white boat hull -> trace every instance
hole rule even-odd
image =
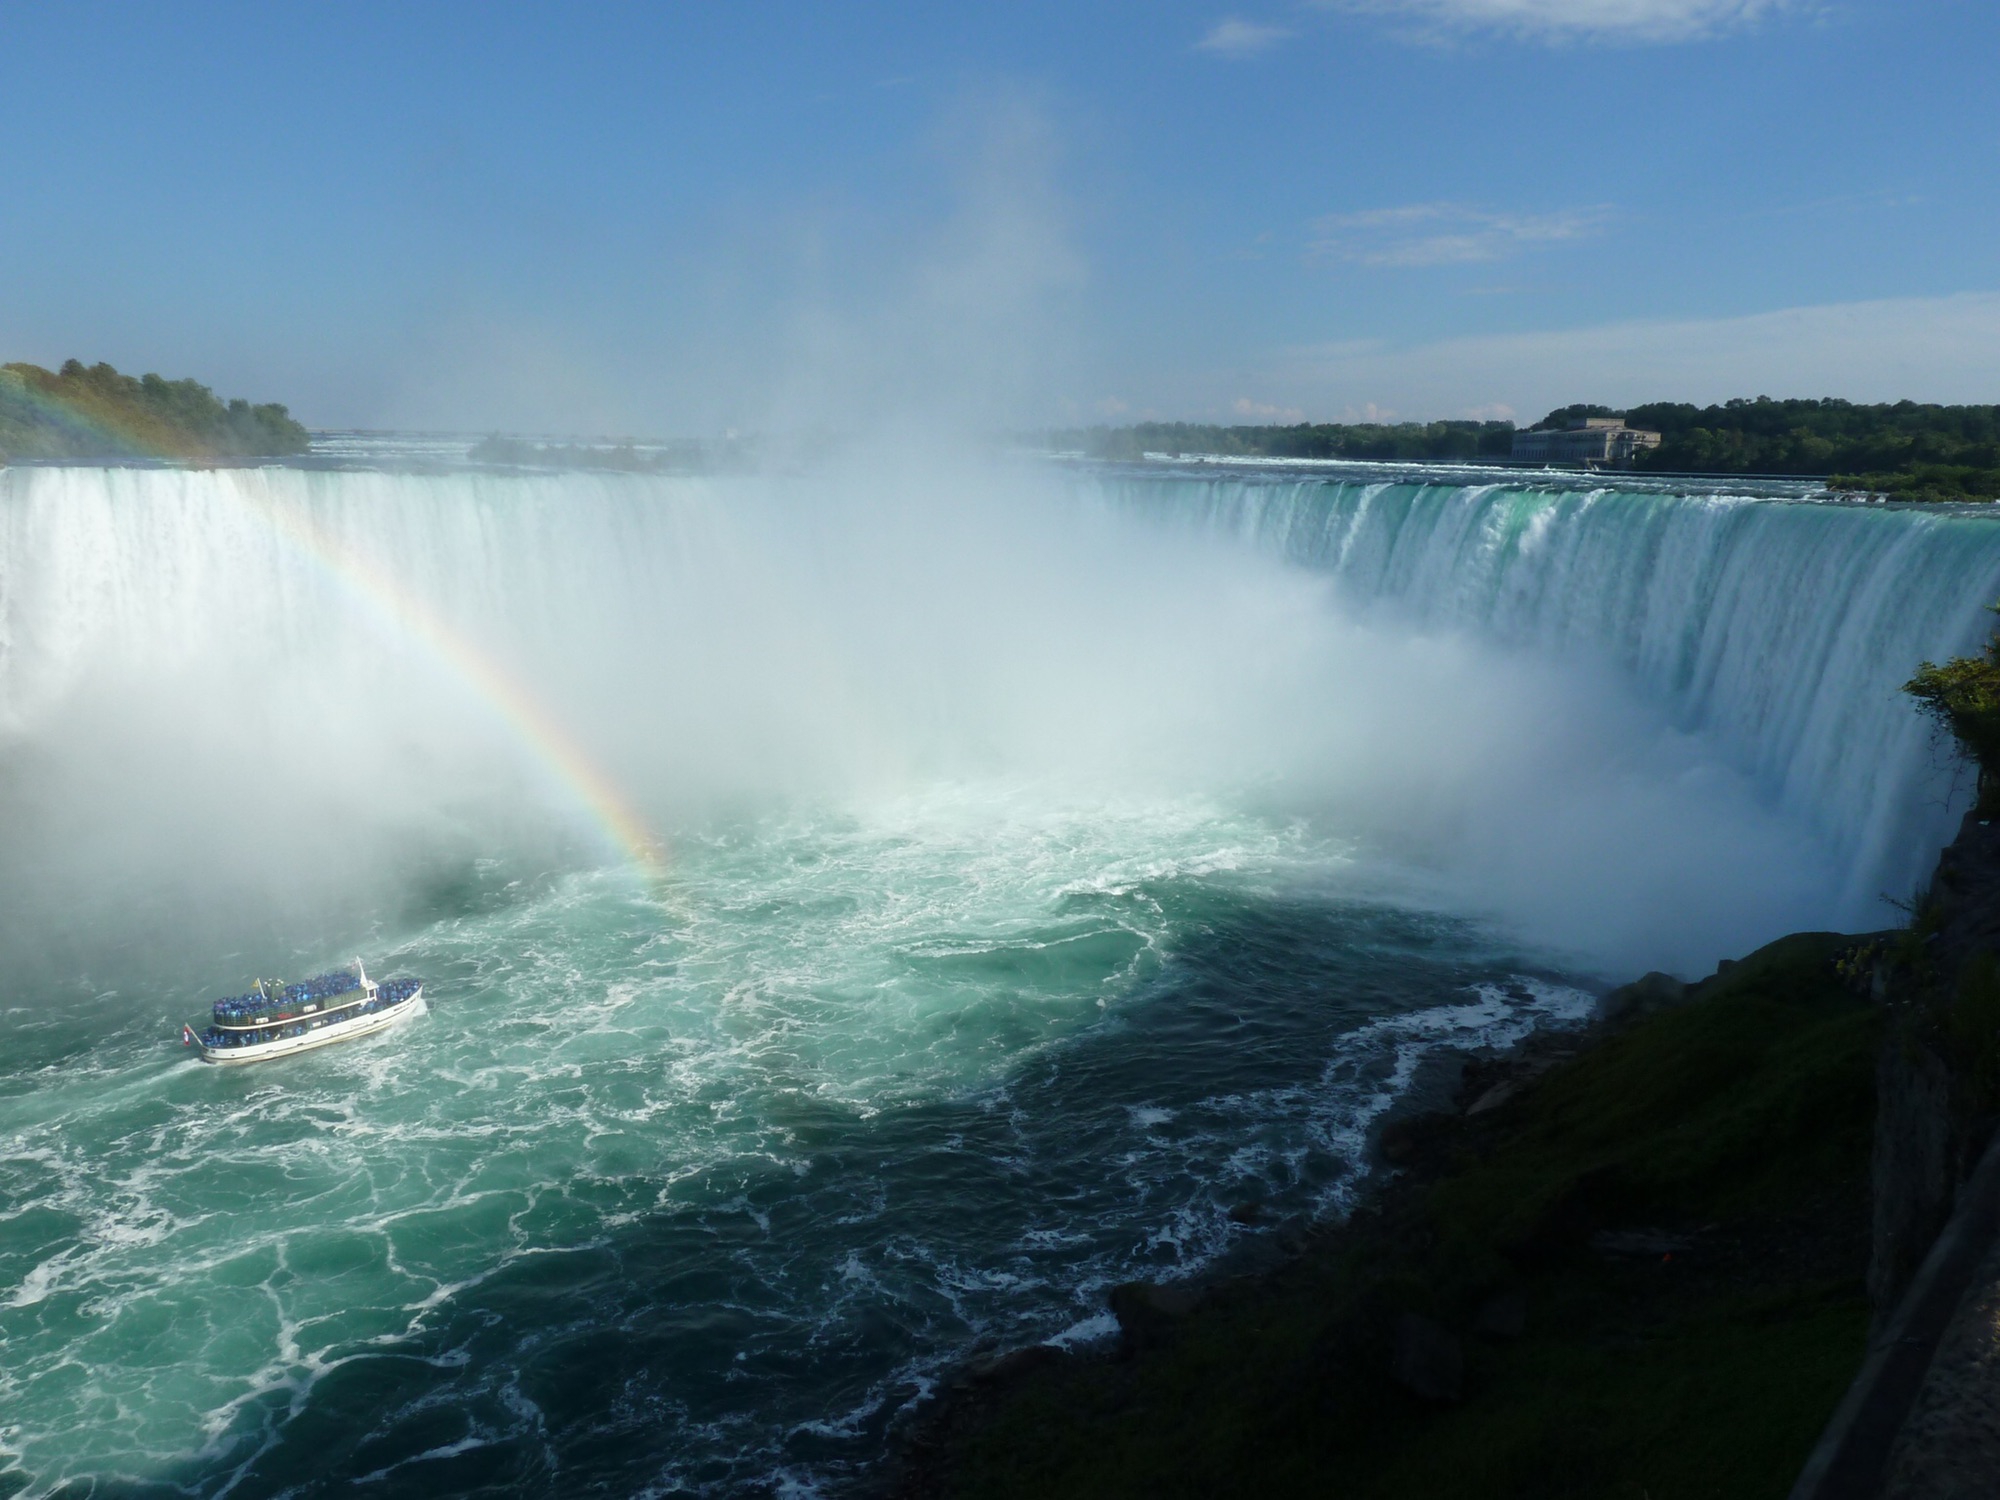
[[[228,1066],[240,1065],[275,1059],[339,1042],[356,1039],[381,1032],[426,1009],[423,991],[420,986],[410,998],[384,1010],[315,1026],[302,1035],[238,1047],[212,1047],[198,1042],[201,1061]]]

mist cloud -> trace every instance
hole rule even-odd
[[[899,446],[860,451],[814,474],[721,482],[548,477],[128,473],[112,497],[98,471],[17,472],[6,543],[12,658],[1,760],[16,838],[8,857],[10,947],[68,951],[51,934],[225,946],[406,911],[435,873],[486,858],[523,871],[610,856],[558,777],[481,694],[261,530],[225,487],[261,485],[275,504],[305,507],[348,548],[428,604],[551,712],[665,834],[795,804],[863,806],[942,784],[1011,784],[1055,805],[1234,806],[1308,824],[1390,884],[1425,886],[1445,909],[1474,909],[1596,963],[1692,967],[1823,914],[1830,899],[1811,837],[1767,810],[1717,747],[1673,733],[1608,670],[1541,661],[1348,606],[1321,576],[1105,504],[1046,467],[978,465]]]

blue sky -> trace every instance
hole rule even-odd
[[[1987,0],[1346,0],[1230,5],[1069,2],[963,7],[890,4],[0,6],[0,358],[109,360],[289,402],[309,423],[681,433],[941,409],[987,421],[1535,415],[1562,401],[1819,394],[2000,401],[2000,7]]]

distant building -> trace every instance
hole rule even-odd
[[[1512,438],[1512,457],[1515,462],[1547,464],[1576,464],[1629,468],[1638,452],[1658,446],[1663,438],[1659,432],[1627,427],[1622,418],[1611,417],[1572,418],[1563,429],[1517,431]]]

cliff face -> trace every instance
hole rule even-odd
[[[2000,978],[1996,978],[1996,955],[2000,955],[2000,822],[1985,820],[1968,813],[1956,840],[1944,850],[1913,929],[1884,945],[1876,960],[1872,985],[1891,1015],[1878,1067],[1878,1115],[1872,1168],[1873,1240],[1868,1286],[1879,1326],[1895,1306],[1954,1207],[1961,1187],[1992,1133],[2000,1057]]]
[[[1935,916],[1937,962],[1955,968],[1976,953],[2000,953],[2000,822],[1981,819],[1976,812],[1966,814],[1956,840],[1942,851],[1930,894],[1930,907]]]
[[[1878,1329],[1892,1312],[1952,1210],[1966,1145],[1954,1137],[1950,1073],[1943,1061],[1907,1027],[1894,1027],[1886,1037],[1877,1071],[1877,1118],[1871,1171],[1873,1200],[1872,1249],[1866,1284]]]

